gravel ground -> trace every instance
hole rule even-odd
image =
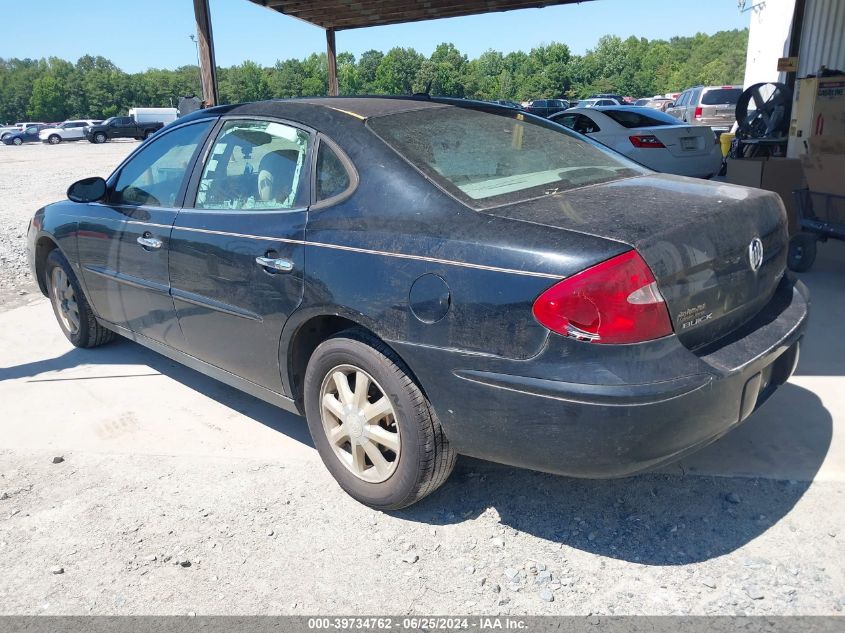
[[[36,143],[16,147],[0,144],[0,304],[8,308],[30,301],[33,294],[40,294],[29,272],[26,257],[26,231],[29,220],[38,208],[64,198],[68,186],[80,178],[99,175],[105,177],[139,144],[135,141],[114,141],[98,146],[85,141],[50,146]]]
[[[296,464],[201,457],[66,455],[61,463],[52,463],[54,455],[0,451],[0,558],[5,572],[0,576],[0,612],[7,614],[491,614],[836,614],[845,607],[843,510],[843,484],[651,475],[620,481],[577,481],[464,459],[442,492],[405,511],[391,514],[374,513],[343,494],[316,459]]]

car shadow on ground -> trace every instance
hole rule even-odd
[[[520,532],[599,555],[647,565],[678,565],[704,561],[730,553],[746,544],[786,517],[808,488],[825,457],[832,437],[832,418],[816,395],[805,389],[787,383],[781,393],[802,414],[791,419],[793,445],[784,448],[786,456],[793,452],[802,454],[800,470],[790,479],[734,475],[743,465],[722,462],[728,477],[714,470],[706,474],[660,472],[613,480],[586,480],[555,476],[462,457],[451,479],[438,492],[412,507],[394,514],[405,519],[437,526],[470,521],[484,512],[497,512],[500,523]],[[751,420],[701,452],[728,452],[742,460],[742,446],[756,435],[761,441],[768,437],[766,406]],[[485,532],[479,539],[492,536]],[[734,436],[740,429],[746,433]]]
[[[462,524],[490,511],[497,513],[500,523],[514,530],[599,555],[650,565],[681,565],[710,559],[735,551],[784,519],[811,484],[831,444],[832,418],[814,393],[789,383],[745,423],[692,458],[690,467],[685,460],[667,471],[614,480],[583,480],[546,474],[462,457],[452,476],[442,488],[413,507],[392,513],[396,518],[433,525]],[[28,378],[39,381],[47,371],[52,379],[61,379],[63,371],[82,366],[146,366],[270,428],[313,448],[304,420],[181,365],[130,341],[121,339],[97,350],[72,350],[58,357],[0,369],[0,380]],[[772,455],[772,433],[784,438],[782,454]],[[792,460],[786,472],[777,468],[777,461]],[[113,376],[115,372],[103,371],[103,377]],[[94,376],[67,379],[91,380]]]
[[[45,380],[42,374],[49,372],[52,380],[99,380],[98,374],[63,378],[61,373],[85,365],[104,368],[102,379],[122,377],[118,373],[105,368],[117,366],[147,366],[153,371],[127,374],[143,380],[147,376],[164,375],[205,396],[309,447],[314,446],[304,419],[284,411],[273,405],[251,396],[124,338],[120,337],[112,343],[95,349],[82,349],[74,348],[60,356],[0,369],[0,381],[27,378],[33,381]]]

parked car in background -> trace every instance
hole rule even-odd
[[[39,136],[40,131],[47,127],[46,124],[33,124],[17,132],[11,132],[3,135],[2,142],[7,145],[21,145],[24,143],[40,141]]]
[[[451,473],[458,454],[577,477],[619,477],[654,467],[709,444],[743,421],[792,375],[808,317],[808,289],[784,273],[788,247],[786,213],[777,193],[658,174],[561,125],[487,103],[427,98],[321,98],[221,106],[190,113],[136,149],[107,180],[95,176],[70,185],[68,199],[37,210],[28,226],[27,245],[33,277],[50,300],[60,330],[75,347],[97,347],[119,334],[291,412],[304,414],[318,454],[339,485],[361,503],[384,510],[408,506],[437,489]]]
[[[525,108],[525,110],[533,114],[544,117],[547,117],[554,113],[562,111],[570,107],[569,101],[562,99],[539,99],[530,101]]]
[[[648,99],[644,106],[650,108],[663,112],[673,103],[673,99],[662,97],[653,97],[655,98]]]
[[[19,122],[11,126],[7,126],[3,128],[0,132],[0,141],[4,140],[8,136],[19,132],[29,127],[39,125],[47,125],[43,122]]]
[[[679,124],[677,120],[667,114],[635,106],[608,107],[571,109],[552,116],[552,120],[598,141],[616,151],[658,172],[705,178],[709,178],[720,170],[722,159],[719,145],[715,143],[712,131],[708,127]]]
[[[638,98],[640,99],[636,99],[633,105],[640,107],[648,106],[647,105],[648,103],[652,101],[652,99],[648,98]]]
[[[589,95],[588,99],[611,99],[617,102],[617,104],[622,105],[625,103],[625,97],[621,95],[612,93],[601,93],[597,94]]]
[[[164,126],[164,122],[156,122],[138,123],[131,117],[112,117],[99,124],[84,127],[84,134],[86,139],[93,143],[103,143],[111,139],[122,138],[131,138],[142,140],[152,135]]]
[[[166,125],[174,121],[178,118],[179,113],[177,108],[145,108],[138,107],[129,109],[128,115],[133,118],[136,122],[140,123],[161,122]]]
[[[65,141],[75,141],[85,139],[85,127],[99,124],[102,121],[96,120],[68,120],[55,127],[48,127],[39,131],[39,137],[42,142],[55,145]]]
[[[679,120],[686,123],[711,127],[717,135],[730,130],[735,122],[735,111],[737,102],[743,91],[743,86],[698,86],[686,90],[680,94],[676,100],[666,108],[665,112]]]
[[[523,110],[523,106],[519,103],[513,101],[507,100],[496,100],[492,102],[506,107]]]
[[[588,98],[590,99],[579,100],[577,107],[580,108],[589,108],[607,106],[618,106],[622,104],[618,101],[611,98]]]

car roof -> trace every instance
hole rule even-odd
[[[297,122],[316,129],[326,131],[325,126],[347,125],[351,122],[398,113],[459,107],[513,116],[514,109],[504,105],[475,100],[441,97],[413,96],[394,97],[386,96],[367,97],[327,97],[272,100],[219,106],[198,110],[180,118],[181,123],[213,116],[237,115],[242,116],[268,116]]]

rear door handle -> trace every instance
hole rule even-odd
[[[138,237],[136,241],[140,245],[146,249],[159,249],[163,244],[162,240],[154,237],[149,233],[145,233],[144,235]]]
[[[275,272],[289,272],[293,270],[294,265],[292,261],[282,258],[275,258],[260,256],[255,258],[255,262],[259,265]]]

